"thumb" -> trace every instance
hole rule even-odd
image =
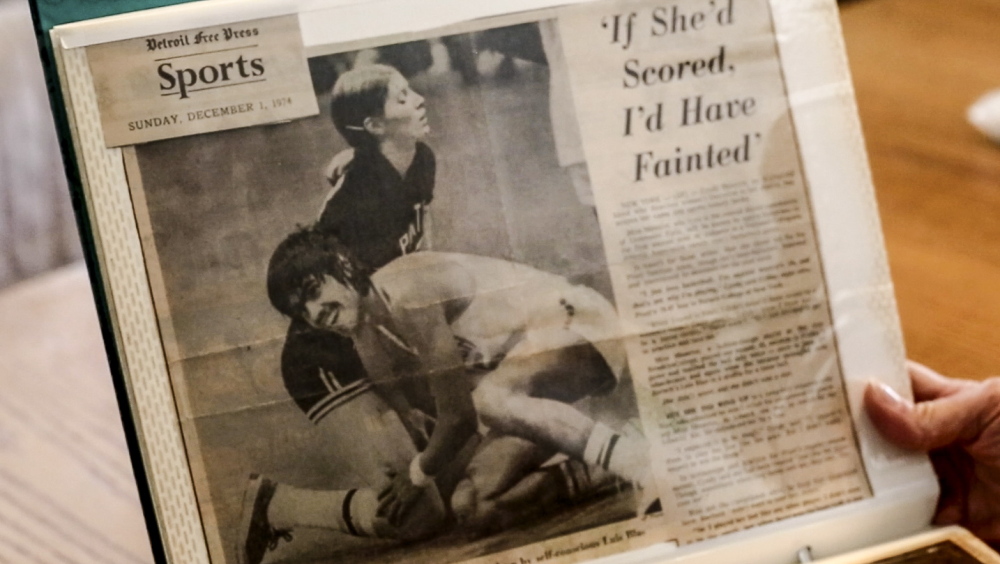
[[[975,393],[959,393],[915,404],[905,399],[885,384],[873,381],[869,383],[864,396],[865,407],[872,421],[882,434],[892,442],[902,447],[915,450],[929,451],[959,442],[965,443],[974,439],[979,430],[978,419],[981,406],[977,405],[980,400]]]

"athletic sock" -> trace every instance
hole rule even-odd
[[[649,468],[648,455],[648,449],[645,440],[617,433],[603,423],[596,423],[588,439],[584,452],[584,461],[611,472],[620,477],[634,483],[640,487],[644,487]]]
[[[371,489],[331,490],[310,490],[281,484],[277,487],[268,508],[268,520],[275,529],[292,529],[298,527],[320,528],[337,531],[356,536],[374,536],[374,521],[377,508],[377,496]]]
[[[619,435],[607,426],[598,422],[593,427],[584,449],[583,458],[584,462],[600,467],[607,468],[607,455],[609,448],[613,449],[614,443],[617,442]]]
[[[356,536],[373,537],[378,536],[375,529],[375,523],[378,501],[376,493],[372,490],[367,489],[352,490],[353,494],[345,498],[342,508],[342,518],[350,533]]]
[[[619,481],[614,474],[597,466],[588,464],[577,459],[566,459],[556,465],[553,470],[557,472],[566,493],[566,499],[571,502],[583,499]]]

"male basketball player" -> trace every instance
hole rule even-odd
[[[510,490],[555,451],[647,489],[647,445],[641,437],[623,435],[596,421],[571,405],[581,399],[611,390],[622,376],[626,362],[613,306],[591,289],[572,285],[563,278],[522,265],[479,256],[427,252],[399,257],[372,275],[334,237],[312,230],[303,230],[289,236],[273,254],[268,274],[268,292],[273,305],[280,311],[315,328],[351,337],[373,384],[414,438],[426,437],[426,447],[410,462],[409,475],[382,492],[378,513],[397,526],[418,497],[411,490],[434,486],[434,476],[445,472],[474,437],[479,423],[489,429],[468,467],[478,469],[484,459],[522,469],[500,481]],[[450,498],[457,516],[479,516],[477,504],[485,498],[474,473],[467,473]],[[437,419],[428,437],[425,420],[432,413]],[[510,473],[498,467],[486,481]],[[506,447],[512,456],[497,457]]]

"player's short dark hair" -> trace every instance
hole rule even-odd
[[[267,276],[267,292],[271,303],[279,312],[296,319],[303,315],[305,302],[310,298],[307,294],[312,282],[323,279],[328,274],[340,283],[364,296],[370,287],[370,270],[354,257],[350,250],[334,236],[311,228],[303,228],[287,236],[276,248],[269,262]]]
[[[378,140],[363,127],[367,118],[383,116],[388,93],[388,85],[393,76],[399,74],[395,68],[387,65],[376,64],[358,67],[347,72],[340,76],[334,85],[330,104],[332,120],[337,130],[350,145],[357,148],[374,145]]]

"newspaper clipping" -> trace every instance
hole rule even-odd
[[[659,543],[688,544],[871,496],[843,387],[833,322],[768,3],[764,0],[694,0],[669,2],[594,2],[468,24],[416,36],[310,49],[308,65],[319,116],[153,141],[125,149],[129,178],[183,435],[212,561],[248,563],[320,561],[513,564],[582,561]]]

